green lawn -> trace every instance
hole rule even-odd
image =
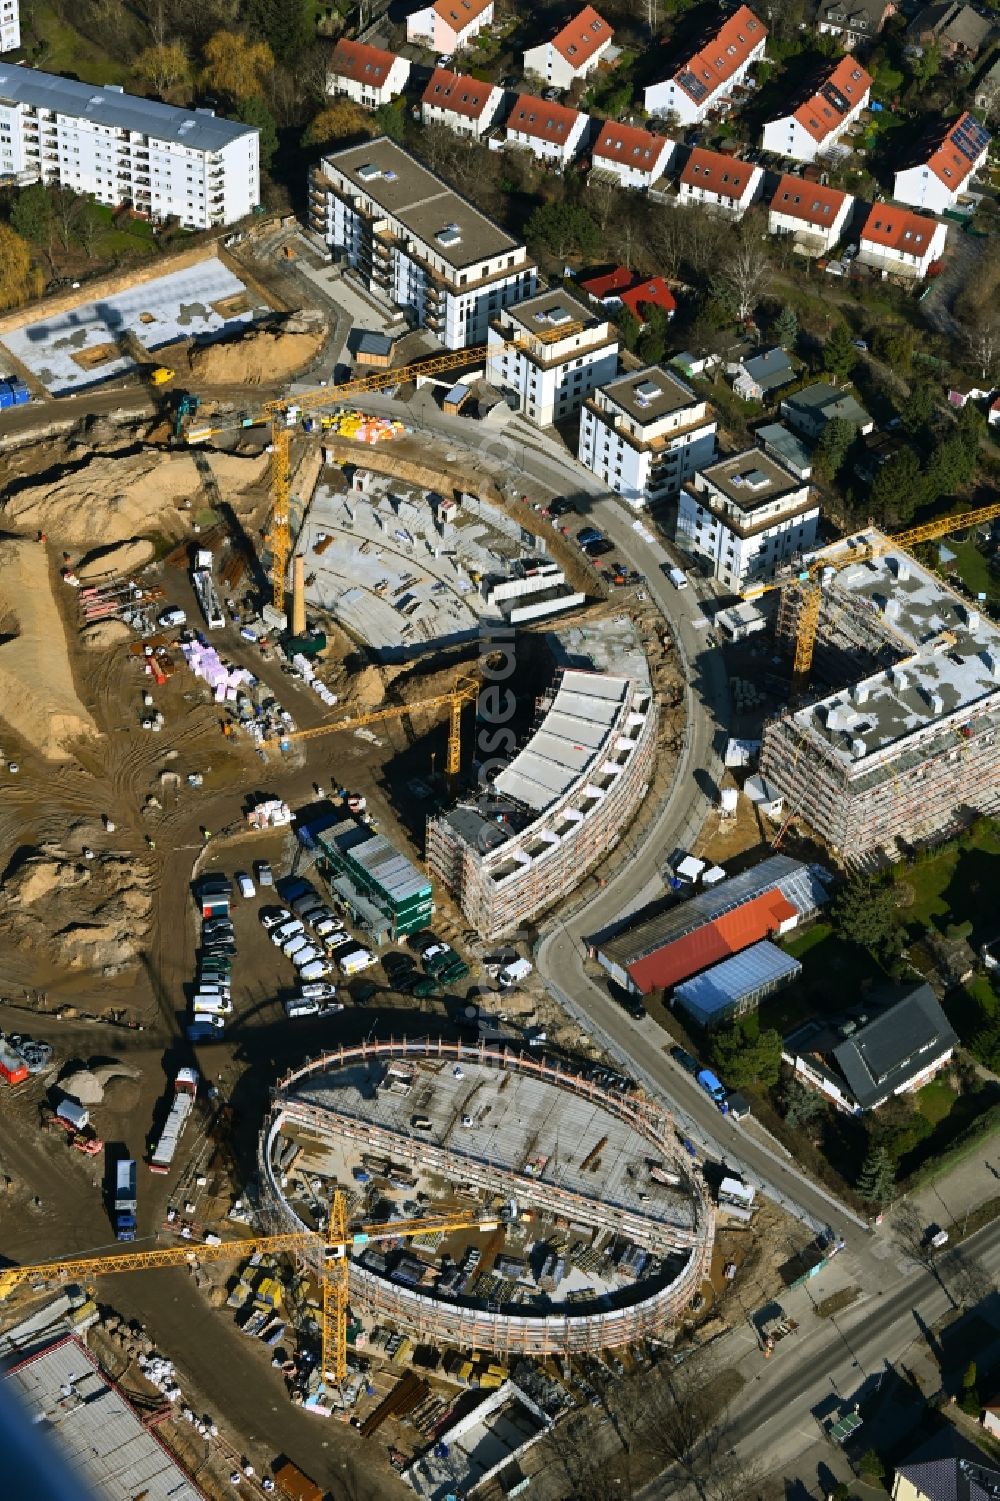
[[[46,40],[41,52],[32,61],[47,72],[73,74],[85,82],[95,84],[122,83],[128,88],[129,80],[120,64],[114,62],[99,48],[57,14],[47,0],[39,0],[33,8],[31,30]]]
[[[956,554],[956,568],[966,586],[973,595],[984,594],[990,603],[1000,603],[1000,578],[989,570],[987,560],[970,540],[959,544],[948,543],[948,548]]]
[[[837,937],[828,923],[816,922],[804,931],[784,939],[781,947],[804,966],[799,981],[763,1001],[760,1007],[761,1027],[774,1027],[784,1034],[811,1017],[838,1012],[859,1002],[868,988],[886,980],[885,973],[866,951]]]
[[[946,1077],[939,1077],[932,1080],[920,1089],[913,1097],[916,1108],[934,1127],[949,1115],[955,1104],[956,1096],[954,1091]]]
[[[994,820],[982,820],[982,826],[946,846],[937,855],[921,860],[899,873],[898,883],[904,896],[901,917],[912,941],[916,941],[924,930],[931,929],[943,934],[949,925],[971,921],[973,926],[970,940],[975,946],[995,935],[997,929],[996,884],[999,867],[993,864],[1000,852],[1000,828]]]

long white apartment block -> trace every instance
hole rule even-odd
[[[675,374],[654,366],[626,374],[597,389],[583,407],[578,446],[578,459],[633,507],[640,508],[678,494],[682,484],[701,468],[711,463],[716,453],[717,421],[709,403],[694,394]]]
[[[19,0],[0,0],[0,53],[12,51],[20,47],[21,43],[19,5]]]
[[[534,294],[538,273],[522,242],[508,235],[397,144],[384,137],[338,151],[320,162],[310,182],[310,224],[338,257],[352,268],[371,292],[400,308],[416,326],[428,328],[450,350],[485,342],[490,322],[505,309]]]
[[[118,85],[91,86],[12,64],[0,64],[0,179],[22,184],[37,181],[93,196],[98,202],[113,206],[130,205],[141,214],[161,221],[175,215],[186,228],[204,229],[233,222],[250,213],[260,202],[258,129],[217,117],[211,109],[181,109],[126,94]]]
[[[711,563],[714,577],[736,593],[747,586],[772,579],[778,567],[814,547],[819,519],[819,500],[811,486],[766,453],[756,448],[725,457],[695,474],[680,492],[676,533],[677,544]]]
[[[593,390],[613,378],[618,369],[619,339],[610,322],[560,289],[544,293],[508,310],[489,327],[486,377],[531,421],[542,428],[576,413]]]

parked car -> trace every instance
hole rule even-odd
[[[270,930],[292,919],[293,915],[287,908],[274,908],[262,909],[259,915],[262,924],[266,930]]]
[[[236,872],[235,879],[241,895],[243,898],[248,900],[256,897],[256,889],[252,880],[248,873],[244,872]]]
[[[168,607],[162,611],[157,618],[157,622],[160,627],[169,629],[184,626],[186,622],[186,613],[181,607]]]
[[[585,545],[584,550],[590,558],[594,558],[606,555],[613,550],[615,544],[608,539],[602,538]]]
[[[336,997],[336,986],[330,982],[321,981],[304,984],[301,989],[302,996],[319,1000],[330,1000]]]
[[[257,861],[255,867],[258,884],[261,886],[273,887],[274,883],[274,879],[271,867],[269,863],[265,861]]]
[[[296,1018],[318,1014],[320,1008],[317,1000],[302,997],[288,1000],[284,1004],[285,1015],[291,1018]]]

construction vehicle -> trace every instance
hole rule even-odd
[[[464,705],[478,697],[479,681],[472,677],[460,677],[450,692],[411,702],[341,718],[334,722],[303,730],[292,731],[264,742],[265,747],[279,747],[286,750],[291,743],[311,739],[344,730],[353,730],[377,722],[406,717],[418,711],[427,711],[447,705],[450,712],[446,768],[449,778],[457,777],[461,764],[461,716]]]
[[[338,1189],[333,1196],[326,1237],[311,1230],[252,1236],[227,1242],[190,1244],[144,1251],[121,1251],[0,1269],[0,1304],[21,1286],[49,1278],[83,1283],[100,1275],[182,1266],[197,1261],[250,1257],[256,1254],[292,1253],[320,1261],[322,1269],[318,1274],[322,1287],[322,1377],[341,1387],[347,1375],[347,1329],[350,1253],[372,1244],[472,1229],[492,1233],[500,1228],[501,1218],[473,1212],[414,1220],[365,1224],[348,1228],[346,1195]]]
[[[791,588],[801,590],[801,603],[796,628],[793,674],[793,689],[797,694],[803,691],[810,675],[823,600],[823,580],[851,565],[878,557],[891,550],[909,550],[920,544],[1000,517],[1000,501],[971,511],[945,517],[893,535],[877,534],[874,538],[866,536],[845,546],[842,539],[810,554],[796,574],[767,583],[750,586],[742,592],[744,600],[753,600],[768,593]]]
[[[184,434],[188,420],[196,414],[200,406],[201,399],[196,393],[184,392],[179,395],[175,412],[174,427],[174,439],[180,439]]]
[[[118,1241],[131,1241],[135,1240],[137,1199],[137,1165],[135,1159],[120,1159],[115,1166],[115,1180],[113,1204],[115,1234]]]
[[[165,385],[175,378],[175,371],[167,367],[155,367],[150,371],[149,378],[151,384],[155,386]]]
[[[270,421],[272,436],[271,490],[273,506],[266,537],[272,551],[272,600],[275,611],[284,616],[287,572],[291,551],[290,506],[290,445],[299,417],[325,406],[340,405],[349,398],[378,392],[483,360],[511,348],[529,348],[534,344],[551,344],[572,336],[584,328],[583,322],[572,322],[559,327],[506,340],[493,346],[481,345],[443,353],[400,367],[377,370],[337,386],[315,388],[263,404],[258,420]],[[231,430],[228,424],[222,427],[207,427],[189,431],[186,440],[193,444]],[[255,419],[244,421],[239,426],[257,425]]]

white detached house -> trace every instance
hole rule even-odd
[[[460,135],[480,139],[496,120],[503,100],[503,91],[500,87],[440,68],[434,71],[421,99],[421,117],[424,125],[440,124]]]
[[[364,108],[374,110],[388,103],[403,90],[408,79],[411,65],[409,60],[383,50],[353,40],[341,39],[337,43],[331,58],[326,86],[327,95],[349,97]]]
[[[766,123],[763,132],[763,146],[766,151],[808,164],[835,145],[840,134],[856,120],[869,101],[872,78],[853,57],[845,56],[838,61],[808,97],[789,113]]]
[[[767,29],[757,16],[745,4],[724,21],[699,50],[682,63],[670,77],[645,89],[644,102],[647,114],[674,115],[684,127],[701,122],[710,111],[724,104],[743,81],[752,65],[764,56]]]
[[[895,275],[917,280],[925,278],[931,265],[943,256],[947,238],[947,225],[933,219],[893,205],[875,203],[871,210],[860,235],[858,261],[882,272],[883,276]]]
[[[677,143],[668,137],[654,135],[637,127],[606,121],[592,150],[593,169],[613,175],[623,187],[641,190],[650,188],[663,174],[671,162],[677,150]]]
[[[985,162],[991,138],[990,133],[967,111],[941,134],[927,142],[915,154],[911,165],[895,173],[893,197],[898,202],[939,214],[954,207],[970,180]]]
[[[804,254],[819,256],[827,255],[841,237],[854,203],[853,197],[838,190],[814,184],[794,175],[785,175],[781,179],[769,206],[769,233],[795,236],[795,250]]]
[[[738,158],[696,147],[691,152],[679,179],[679,203],[686,205],[696,204],[706,206],[735,219],[741,219],[761,190],[763,169]]]
[[[427,46],[433,51],[450,55],[467,45],[481,29],[492,22],[494,9],[493,0],[435,0],[435,4],[408,15],[406,23],[407,42]]]
[[[523,53],[524,73],[542,78],[552,87],[565,89],[578,79],[584,78],[594,71],[611,45],[614,33],[611,26],[589,5],[578,13],[548,41]]]
[[[589,124],[589,116],[575,109],[528,95],[522,95],[518,99],[508,119],[506,127],[506,144],[528,149],[539,159],[564,167],[574,159],[580,149]]]

